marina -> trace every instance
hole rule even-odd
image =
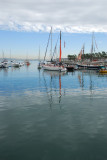
[[[89,1],[81,0],[18,0],[1,0],[0,3],[0,160],[107,160],[107,14],[106,12],[107,0],[87,0]]]
[[[107,2],[104,0],[90,0],[86,1],[82,0],[38,0],[1,0],[0,3],[0,160],[107,160],[107,15],[106,10]]]

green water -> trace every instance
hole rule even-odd
[[[12,68],[0,70],[0,160],[68,160],[107,160],[107,124],[107,75],[101,75],[93,71],[77,71],[69,73],[45,72],[42,70],[37,70],[37,62],[33,62],[29,67],[24,66],[19,69],[12,69]]]

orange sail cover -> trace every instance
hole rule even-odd
[[[84,54],[84,44],[78,56],[78,60],[81,60],[82,54]]]
[[[60,33],[60,51],[59,62],[61,62],[61,30]]]

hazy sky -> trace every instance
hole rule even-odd
[[[37,53],[38,46],[36,45],[42,45],[41,40],[43,43],[43,37],[44,39],[44,46],[41,47],[42,49],[43,54],[45,50],[46,46],[46,42],[48,38],[48,32],[46,35],[45,33],[50,31],[50,26],[54,27],[53,28],[53,31],[58,33],[60,29],[65,35],[66,32],[66,39],[64,36],[64,40],[70,39],[69,37],[73,32],[77,36],[77,32],[80,37],[84,34],[84,32],[87,36],[87,40],[89,38],[89,43],[86,44],[90,46],[90,42],[89,33],[96,32],[100,34],[99,36],[102,38],[99,43],[99,44],[103,43],[104,35],[106,38],[106,34],[101,35],[102,33],[106,33],[107,31],[107,16],[106,12],[107,1],[105,0],[0,0],[0,29],[1,31],[0,40],[2,43],[3,36],[5,37],[7,32],[8,33],[10,37],[12,36],[16,39],[14,40],[18,42],[19,38],[22,33],[23,37],[23,42],[27,38],[32,35],[35,35],[35,40],[36,44],[31,49],[30,44],[32,43],[28,41],[29,47],[23,44],[23,45],[24,46],[15,44],[16,48],[12,46],[14,46],[14,41],[12,41],[13,45],[9,46],[8,41],[4,42],[4,44],[0,45],[0,53],[4,50],[8,51],[9,53],[9,48],[16,51],[13,53],[18,55],[18,51],[17,48],[20,48],[19,51],[21,55],[22,51],[25,55],[27,51],[28,50],[32,50],[32,57],[35,52],[35,48]],[[79,47],[77,46],[77,48],[70,48],[66,52],[65,57],[68,51],[70,53],[76,51],[76,55],[79,51],[80,45]],[[72,37],[71,40],[76,43],[78,38],[77,37],[76,41]],[[85,39],[80,42],[81,46],[84,42],[82,41],[86,41],[86,39]],[[104,47],[99,49],[102,50],[106,49],[104,45]],[[66,44],[72,44],[72,41],[71,42]],[[77,45],[78,44],[79,44],[79,39],[78,41]],[[57,35],[56,37],[55,41],[57,39]],[[39,39],[38,41],[37,43],[37,39]],[[88,51],[88,46],[87,49]],[[80,35],[81,32],[81,36]],[[11,42],[11,38],[10,39]]]

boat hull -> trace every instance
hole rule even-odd
[[[42,69],[42,64],[39,63],[37,68],[40,69]]]
[[[87,66],[87,69],[92,70],[99,70],[104,66]]]
[[[42,66],[38,66],[38,69],[42,69]]]
[[[68,72],[70,72],[74,71],[74,67],[71,66],[67,66],[66,68]]]
[[[89,65],[77,65],[79,69],[83,69],[92,70],[99,70],[103,67],[105,66],[101,66]]]
[[[107,70],[100,70],[99,73],[107,73]]]
[[[44,70],[53,71],[65,72],[67,69],[63,67],[57,66],[50,66],[44,65],[43,68]]]
[[[8,68],[9,67],[8,63],[1,63],[0,66],[0,68]]]
[[[13,67],[19,68],[20,66],[20,64],[18,63],[13,63],[12,66]]]

